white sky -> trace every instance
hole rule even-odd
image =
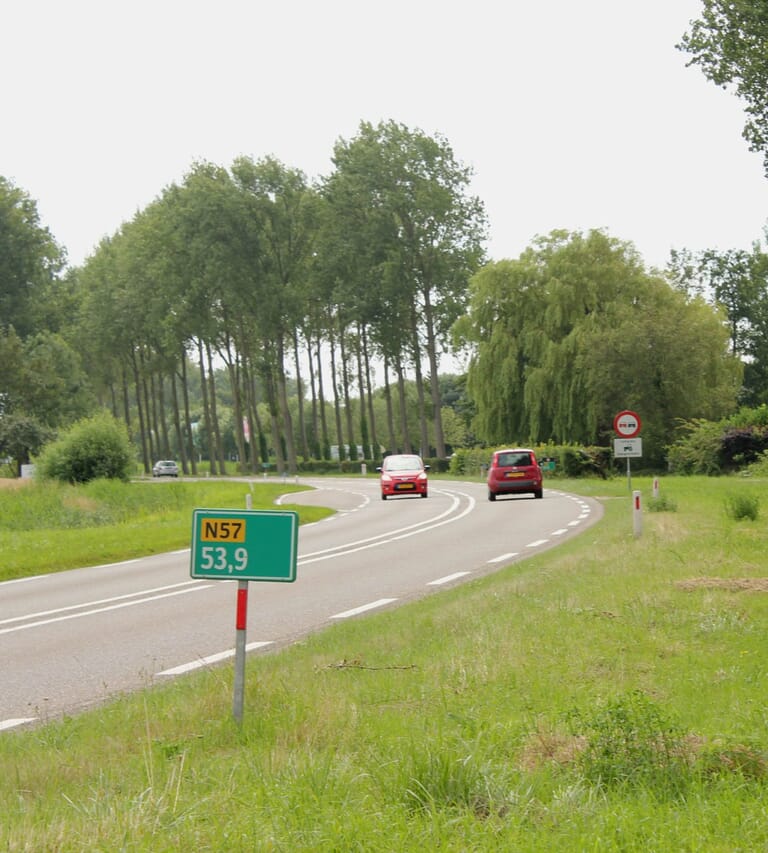
[[[670,249],[745,248],[763,237],[768,214],[768,186],[760,155],[749,152],[742,136],[744,109],[735,96],[714,86],[674,47],[702,7],[699,0],[396,0],[375,3],[362,0],[151,0],[8,0],[0,10],[0,69],[3,127],[0,137],[0,172],[36,200],[42,221],[68,251],[70,263],[80,264],[104,236],[114,232],[201,158],[227,167],[238,155],[273,156],[313,178],[330,173],[333,142],[354,137],[361,121],[393,121],[447,138],[457,159],[474,169],[473,191],[485,202],[491,229],[490,258],[517,257],[536,235],[555,229],[605,228],[611,236],[634,242],[648,266],[665,266]]]

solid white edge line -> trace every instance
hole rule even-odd
[[[428,585],[441,585],[452,581],[470,574],[472,573],[469,571],[459,571],[447,576],[428,582],[427,586]]]
[[[350,610],[335,614],[330,617],[332,619],[338,619],[347,618],[397,601],[397,598],[383,598],[370,603]]]
[[[30,718],[12,718],[5,720],[0,721],[0,731],[5,730],[12,728],[34,721],[37,717],[32,717]]]
[[[236,654],[236,649],[230,649],[223,652],[213,654],[188,663],[177,666],[157,673],[157,676],[172,676],[188,672],[232,657]],[[247,644],[245,647],[246,652],[267,646],[272,644],[272,641],[261,641]]]

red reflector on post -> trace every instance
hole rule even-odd
[[[236,630],[245,630],[247,622],[247,600],[248,592],[247,588],[240,588],[237,592],[236,625]]]

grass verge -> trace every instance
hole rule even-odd
[[[245,508],[246,494],[251,496],[254,509],[274,509],[274,502],[280,495],[305,490],[304,486],[279,482],[271,483],[236,481],[136,481],[129,483],[102,480],[77,486],[51,482],[41,483],[31,481],[21,487],[0,489],[0,581],[15,578],[85,566],[101,564],[184,548],[190,546],[192,511],[199,507],[222,508]],[[286,504],[280,508],[297,510],[302,524],[330,515],[327,509]]]
[[[244,722],[239,727],[231,719],[232,667],[223,666],[145,690],[83,715],[28,731],[9,731],[0,738],[0,849],[12,851],[173,850],[258,851],[467,851],[492,850],[751,851],[768,846],[765,812],[768,739],[766,532],[760,518],[737,518],[727,511],[729,497],[736,492],[766,502],[765,481],[666,477],[661,486],[672,510],[647,513],[640,536],[633,535],[630,498],[622,481],[556,484],[605,501],[602,522],[567,544],[473,582],[391,611],[335,626],[279,653],[248,658]],[[634,486],[648,494],[650,483],[637,477]]]

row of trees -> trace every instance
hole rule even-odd
[[[228,170],[209,163],[195,164],[181,185],[173,185],[99,247],[81,268],[58,280],[60,313],[44,325],[59,330],[80,355],[95,395],[126,422],[139,443],[145,468],[175,447],[184,466],[194,471],[193,427],[201,422],[214,472],[224,466],[225,448],[218,411],[220,366],[224,366],[238,456],[251,471],[273,453],[279,470],[295,471],[298,457],[329,457],[331,443],[340,445],[341,455],[376,457],[383,447],[446,454],[438,366],[450,327],[465,305],[468,279],[484,260],[485,219],[482,204],[468,193],[470,171],[456,161],[447,142],[390,122],[376,126],[364,123],[354,140],[337,142],[332,175],[314,184],[274,159],[239,158]],[[11,286],[15,302],[5,314],[5,338],[21,323],[43,289]],[[373,361],[383,365],[384,422],[374,414]],[[409,375],[418,398],[418,435],[414,435],[406,414]],[[189,395],[191,359],[198,377],[202,412],[195,412]],[[22,410],[7,394],[4,415]],[[294,389],[298,412],[289,406],[289,389]],[[328,399],[333,402],[334,423],[328,424]]]
[[[484,264],[485,218],[482,203],[468,192],[470,173],[455,158],[447,142],[392,122],[362,125],[356,138],[335,145],[332,174],[314,183],[274,159],[239,159],[228,169],[202,162],[100,246],[80,269],[65,269],[65,255],[38,219],[34,202],[8,181],[0,178],[0,454],[33,454],[56,429],[101,404],[125,420],[141,449],[144,465],[174,449],[194,471],[193,437],[203,435],[213,471],[224,464],[225,445],[219,409],[226,399],[236,453],[249,469],[272,454],[282,470],[294,470],[298,456],[328,457],[331,443],[375,457],[378,447],[446,451],[445,415],[457,417],[467,435],[470,417],[477,442],[538,441],[605,443],[614,411],[628,406],[643,411],[645,441],[659,461],[679,421],[723,415],[741,403],[756,405],[768,400],[768,260],[757,242],[751,252],[677,252],[664,276],[647,272],[632,247],[600,232],[551,234],[538,240],[516,260]],[[734,87],[747,104],[746,138],[768,160],[768,12],[759,0],[703,0],[703,14],[679,45],[713,82]],[[466,385],[452,383],[453,408],[444,408],[446,385],[438,380],[438,359],[450,336],[473,355]],[[375,364],[384,372],[380,388],[373,381]]]

